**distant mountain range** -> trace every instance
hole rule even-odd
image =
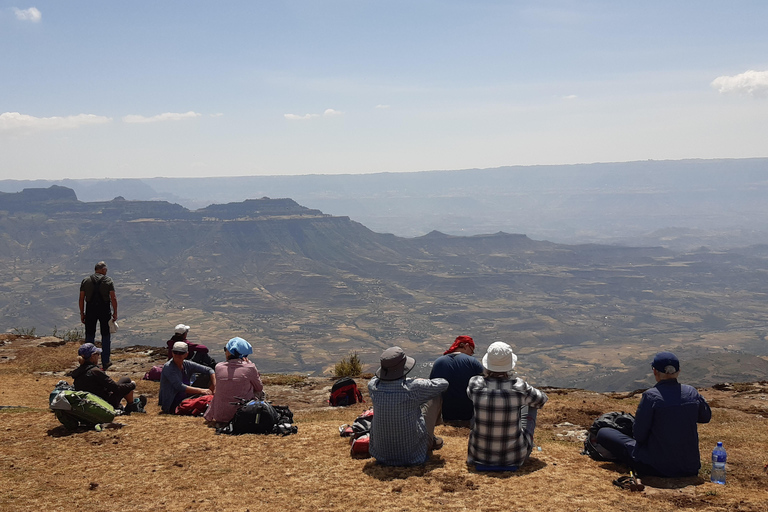
[[[79,281],[92,272],[95,261],[106,260],[117,287],[121,328],[115,338],[119,345],[161,345],[169,338],[176,323],[192,325],[191,338],[210,346],[216,357],[231,336],[243,336],[256,346],[255,358],[263,371],[318,373],[355,350],[372,371],[382,350],[397,343],[418,359],[415,375],[427,375],[430,363],[461,333],[474,336],[481,352],[493,341],[508,341],[520,356],[519,371],[539,385],[575,386],[599,390],[630,390],[649,384],[649,357],[661,347],[676,351],[685,362],[686,381],[706,385],[725,380],[744,381],[762,380],[768,371],[766,288],[768,245],[722,251],[703,249],[681,253],[660,247],[644,248],[588,244],[566,245],[534,240],[522,234],[499,233],[462,237],[433,232],[412,239],[377,233],[347,217],[333,216],[302,206],[290,199],[255,199],[190,209],[165,201],[132,201],[119,197],[108,201],[82,202],[72,189],[56,186],[0,194],[0,309],[3,331],[36,329],[37,334],[80,328],[76,305]]]
[[[87,180],[0,180],[0,191],[17,192],[24,188],[62,185],[73,189],[83,202],[107,201],[119,196],[129,200],[162,200],[196,209],[216,203],[230,203],[258,197],[291,198],[305,206],[337,216],[347,216],[375,231],[409,237],[420,236],[435,230],[452,235],[488,234],[500,231],[526,234],[533,239],[567,243],[602,243],[666,247],[679,250],[691,250],[704,245],[715,250],[768,242],[768,158],[740,159],[660,161],[514,167],[358,175],[326,175],[226,177],[226,170],[221,170],[220,177]]]

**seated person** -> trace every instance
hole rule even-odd
[[[179,403],[187,397],[198,395],[212,395],[215,389],[216,380],[213,369],[186,359],[188,348],[186,342],[180,341],[174,344],[172,348],[172,359],[165,363],[161,375],[159,395],[159,405],[164,413],[174,414]],[[208,388],[200,388],[191,386],[193,374],[210,374],[210,383]]]
[[[204,345],[192,342],[188,338],[190,327],[184,324],[176,324],[174,335],[167,341],[168,351],[168,359],[172,359],[172,348],[175,343],[179,341],[185,342],[188,346],[188,350],[186,358],[192,361],[211,368],[215,368],[216,362],[209,354],[209,349]],[[195,378],[199,388],[209,387],[208,372],[196,374]]]
[[[467,395],[466,390],[470,377],[482,374],[483,368],[479,361],[473,357],[476,345],[470,336],[458,336],[450,348],[434,362],[429,378],[445,378],[449,383],[449,387],[442,395],[441,413],[443,423],[455,426],[470,427],[470,422],[474,414],[473,404]]]
[[[250,362],[246,356],[253,353],[252,346],[247,341],[240,337],[236,337],[229,340],[225,348],[226,361],[217,364],[215,370],[216,390],[211,403],[204,415],[205,419],[210,422],[227,423],[233,418],[238,406],[231,404],[239,398],[250,400],[256,397],[263,398],[263,387],[259,372],[254,363]]]
[[[474,424],[470,432],[467,463],[476,465],[477,469],[516,469],[527,461],[534,445],[533,439],[538,409],[549,400],[546,394],[528,384],[520,378],[515,378],[512,371],[518,359],[508,344],[501,342],[492,343],[482,360],[484,375],[471,377],[466,391],[474,405]]]
[[[442,439],[434,437],[434,429],[438,411],[432,400],[440,395],[448,386],[446,379],[416,379],[406,378],[407,373],[411,371],[415,363],[414,359],[406,356],[401,347],[393,347],[382,352],[380,360],[381,366],[368,384],[369,392],[375,413],[372,421],[369,452],[380,464],[398,466],[425,464],[431,451],[442,447]]]
[[[613,428],[601,428],[597,434],[597,443],[610,451],[617,459],[633,468],[638,474],[668,477],[696,476],[701,468],[697,423],[708,423],[711,418],[711,408],[694,387],[678,383],[677,378],[680,372],[680,364],[678,358],[670,352],[660,352],[653,358],[652,367],[656,385],[643,393],[635,415],[634,437],[628,436]]]
[[[121,409],[127,414],[134,412],[144,412],[144,406],[147,400],[144,396],[134,399],[134,391],[136,384],[129,378],[124,376],[115,383],[98,365],[99,357],[103,350],[90,343],[83,343],[78,350],[78,359],[80,366],[71,373],[74,380],[74,388],[78,391],[86,391],[102,398],[115,408]],[[126,402],[126,406],[122,408],[121,403],[124,398]]]
[[[208,365],[202,356],[207,356],[210,350],[204,345],[195,343],[187,339],[190,327],[184,324],[179,324],[175,326],[174,335],[167,341],[168,353],[167,358],[172,359],[172,347],[176,342],[181,341],[187,343],[188,347],[187,358],[199,363]]]

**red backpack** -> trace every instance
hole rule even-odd
[[[348,406],[360,402],[360,403],[364,402],[362,394],[358,388],[356,382],[350,377],[343,377],[333,384],[328,402],[332,406]]]
[[[350,454],[354,457],[364,458],[369,456],[370,431],[374,412],[372,407],[362,413],[358,418],[356,418],[352,425],[341,425],[339,428],[340,435],[343,437],[350,437]]]
[[[185,399],[178,405],[175,411],[175,414],[182,415],[203,416],[213,398],[213,395],[200,395]]]

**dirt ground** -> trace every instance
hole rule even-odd
[[[283,437],[258,435],[224,436],[205,426],[201,418],[160,415],[157,403],[158,383],[140,380],[146,370],[166,359],[150,347],[132,347],[115,352],[109,373],[114,379],[129,374],[138,384],[138,392],[149,396],[148,413],[117,417],[116,429],[68,432],[48,409],[48,394],[75,364],[77,343],[62,344],[55,338],[27,338],[0,334],[0,429],[3,447],[0,453],[0,510],[34,511],[210,511],[304,510],[321,511],[421,511],[425,510],[520,511],[634,511],[639,510],[768,511],[768,383],[737,384],[701,390],[713,408],[713,421],[699,427],[702,468],[699,477],[686,479],[645,479],[646,489],[640,493],[620,489],[611,483],[627,470],[615,464],[595,462],[580,453],[584,430],[599,413],[612,410],[635,411],[640,394],[603,394],[571,389],[547,389],[550,400],[540,413],[536,434],[537,448],[525,466],[515,473],[479,473],[465,465],[468,429],[437,426],[437,432],[446,442],[423,467],[390,468],[377,465],[373,460],[350,458],[348,441],[338,435],[339,424],[351,422],[369,403],[335,409],[325,404],[333,379],[274,375],[263,376],[270,401],[293,409],[299,434]],[[728,484],[722,487],[709,482],[709,453],[717,441],[723,441],[728,451]],[[365,393],[365,378],[357,381]]]

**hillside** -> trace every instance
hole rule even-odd
[[[595,163],[564,165],[509,166],[493,168],[369,174],[273,176],[125,179],[0,180],[0,190],[14,193],[24,188],[57,185],[73,188],[83,201],[107,201],[119,195],[133,201],[164,200],[191,208],[261,197],[290,197],[300,203],[336,216],[347,216],[377,232],[393,233],[400,236],[420,236],[434,230],[456,235],[486,234],[501,231],[527,234],[532,238],[568,243],[592,242],[665,247],[688,251],[703,246],[720,249],[768,242],[767,209],[764,199],[768,188],[768,158],[704,159]]]
[[[267,396],[277,404],[288,404],[294,412],[299,432],[291,436],[218,436],[198,418],[157,415],[157,383],[139,380],[139,391],[150,396],[148,413],[118,418],[119,428],[96,431],[66,432],[47,409],[48,393],[74,364],[77,343],[61,344],[59,339],[3,336],[0,340],[0,423],[4,432],[0,463],[0,509],[19,511],[146,511],[272,510],[323,511],[423,511],[436,510],[601,511],[674,510],[759,512],[768,509],[768,478],[763,467],[768,461],[768,382],[702,389],[713,408],[713,422],[699,427],[703,467],[698,479],[645,479],[646,489],[639,493],[618,489],[610,483],[624,471],[617,465],[595,462],[579,454],[578,432],[602,411],[636,409],[639,394],[596,393],[574,389],[546,389],[551,401],[540,412],[535,442],[541,447],[518,473],[486,474],[467,469],[465,461],[468,430],[438,426],[437,433],[445,439],[445,447],[434,454],[424,468],[384,468],[370,460],[350,458],[346,441],[338,436],[337,427],[352,420],[363,407],[331,408],[324,404],[332,379],[265,375]],[[151,351],[137,346],[116,352],[114,377],[127,374],[137,380],[154,361]],[[717,486],[708,482],[708,453],[719,439],[729,449],[728,486]]]
[[[347,217],[336,217],[301,206],[291,199],[256,199],[193,210],[161,201],[128,201],[121,198],[93,203],[78,201],[68,189],[53,187],[0,195],[0,331],[44,334],[81,330],[76,304],[78,284],[98,260],[106,260],[117,290],[121,329],[115,337],[116,346],[163,344],[177,323],[191,324],[193,338],[219,352],[227,339],[239,334],[261,347],[266,371],[320,375],[349,352],[358,352],[365,364],[373,365],[382,349],[398,343],[426,365],[459,334],[471,334],[482,348],[499,339],[511,343],[521,356],[521,370],[552,386],[585,388],[599,391],[636,389],[647,379],[645,359],[660,348],[673,350],[690,363],[689,381],[704,387],[722,381],[754,381],[768,375],[768,347],[765,309],[766,245],[727,251],[676,252],[657,247],[621,247],[589,244],[565,245],[533,240],[522,234],[497,233],[464,237],[432,232],[414,239],[376,233]]]

